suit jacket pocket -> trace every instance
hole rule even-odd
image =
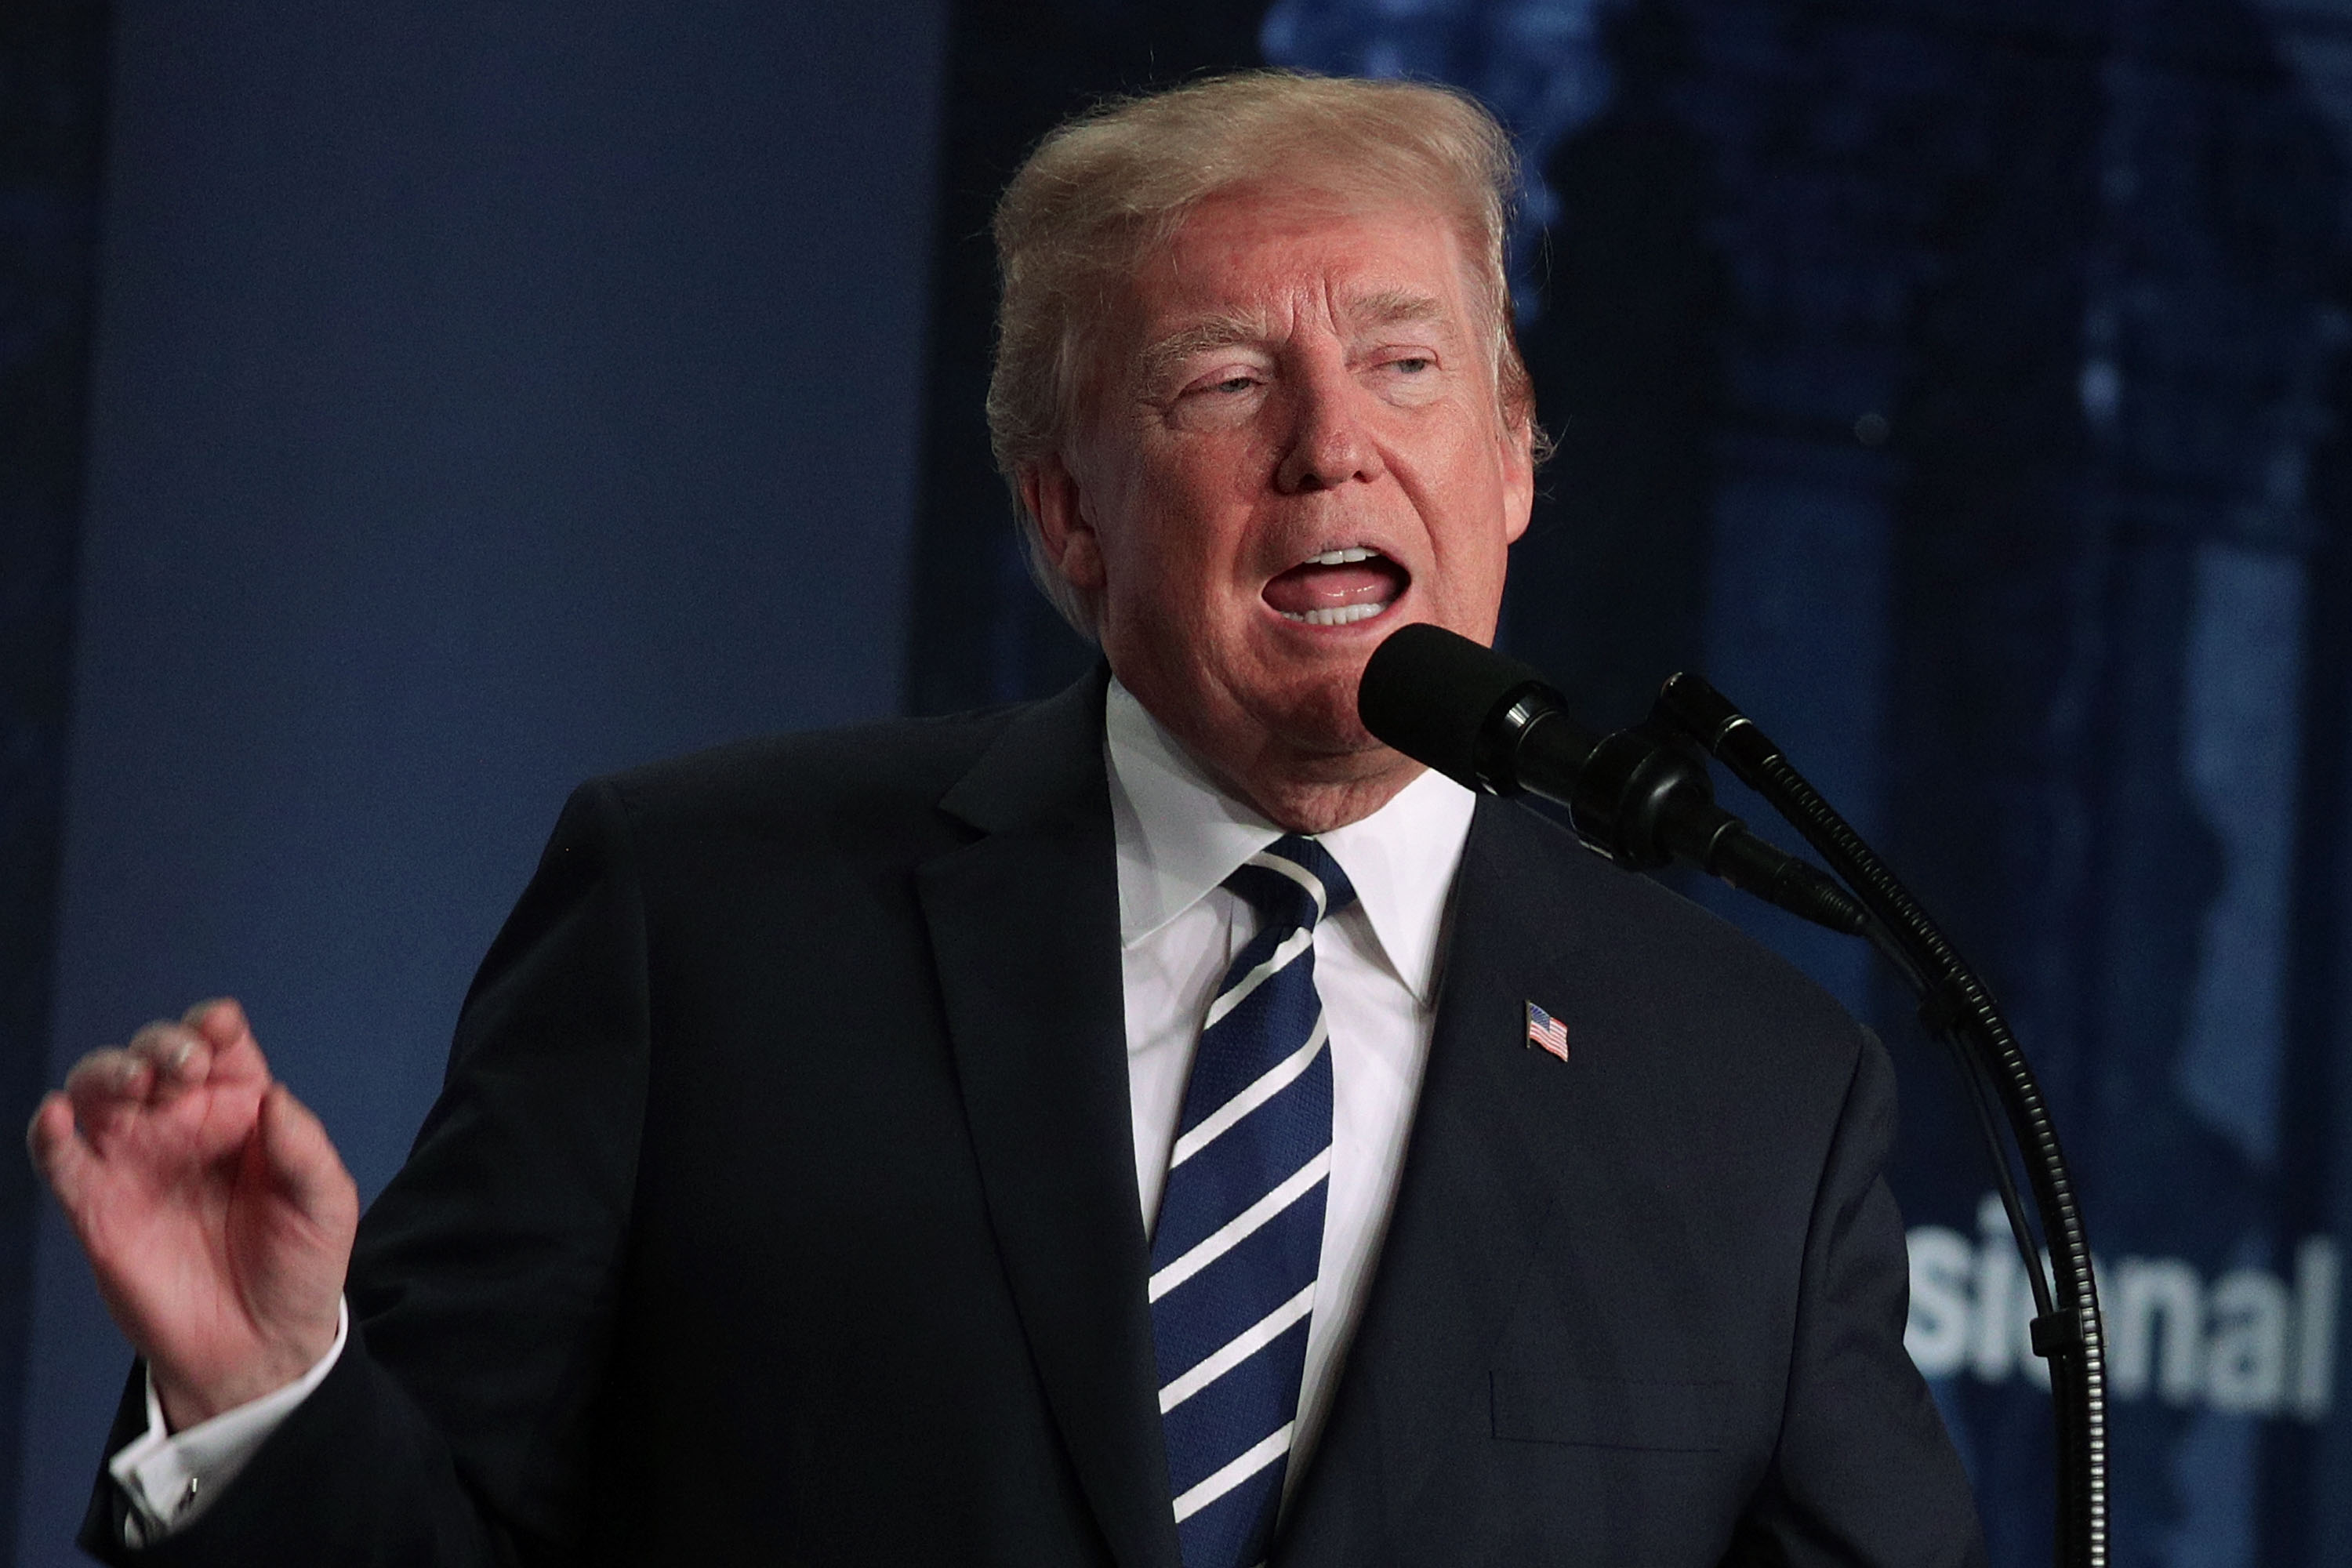
[[[1535,1374],[1522,1369],[1502,1368],[1491,1371],[1493,1436],[1498,1439],[1607,1448],[1710,1453],[1725,1447],[1732,1389],[1728,1382],[1653,1381]]]

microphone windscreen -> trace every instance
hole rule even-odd
[[[1385,639],[1370,657],[1359,688],[1359,713],[1363,725],[1377,740],[1475,790],[1484,787],[1477,768],[1481,732],[1508,698],[1530,685],[1546,686],[1541,674],[1530,667],[1438,626],[1418,623],[1403,626]]]

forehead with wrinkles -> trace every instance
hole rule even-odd
[[[1349,340],[1410,326],[1454,353],[1475,347],[1480,368],[1492,377],[1494,357],[1475,331],[1473,288],[1449,215],[1412,204],[1381,206],[1339,201],[1320,189],[1260,183],[1203,202],[1162,246],[1141,259],[1126,289],[1116,329],[1099,338],[1082,382],[1086,402],[1118,396],[1121,384],[1151,388],[1206,355],[1227,350],[1277,353],[1301,332],[1331,331]],[[1401,262],[1394,239],[1405,237],[1404,256],[1425,249],[1425,260]]]

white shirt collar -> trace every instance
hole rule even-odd
[[[1107,701],[1106,741],[1115,831],[1122,945],[1131,947],[1192,906],[1284,831],[1223,791],[1117,679],[1111,680]],[[1382,954],[1398,977],[1425,1006],[1433,997],[1445,906],[1470,825],[1475,799],[1468,790],[1435,773],[1426,771],[1380,810],[1359,822],[1317,836],[1349,878]]]

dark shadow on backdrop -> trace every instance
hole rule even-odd
[[[1642,0],[1607,29],[1617,89],[1609,110],[1559,146],[1543,172],[1562,213],[1546,237],[1542,313],[1518,330],[1541,420],[1557,443],[1527,535],[1513,551],[1501,638],[1507,648],[1557,678],[1589,723],[1612,728],[1644,717],[1664,673],[1703,663],[1706,557],[1714,489],[1713,437],[1724,399],[1721,337],[1727,299],[1720,256],[1706,226],[1717,203],[1711,155],[1668,100],[1675,84],[1691,68],[1686,19],[1668,4]]]
[[[22,1127],[45,1084],[47,1063],[73,623],[75,548],[81,497],[93,270],[99,220],[108,7],[101,0],[14,0],[0,15],[0,1126]],[[0,1152],[0,1543],[16,1541],[37,1186],[27,1162]]]
[[[1127,0],[965,0],[951,9],[940,161],[932,311],[912,577],[907,704],[908,712],[940,713],[1043,694],[1073,679],[1095,657],[1030,584],[1019,551],[1011,505],[990,451],[983,406],[991,362],[996,286],[989,219],[1004,184],[1035,142],[1060,120],[1106,96],[1171,84],[1192,75],[1256,66],[1264,0],[1210,0],[1176,8]]]

